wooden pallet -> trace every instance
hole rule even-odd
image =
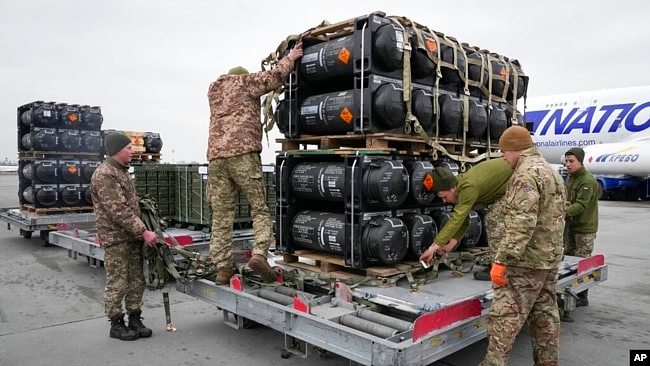
[[[335,278],[343,280],[361,280],[367,277],[390,277],[396,275],[403,274],[420,264],[416,262],[404,262],[390,266],[374,266],[363,269],[358,269],[346,267],[344,258],[340,256],[309,250],[297,250],[290,254],[283,254],[283,260],[276,261],[277,264],[284,265],[309,271],[319,273],[325,273]]]
[[[32,205],[28,204],[24,204],[20,206],[23,211],[33,212],[38,215],[45,215],[67,213],[75,213],[92,212],[94,207],[90,206],[86,206],[64,207],[37,208]]]
[[[349,148],[380,150],[390,152],[423,153],[427,154],[431,152],[431,148],[423,139],[418,136],[393,133],[374,133],[372,134],[355,134],[339,135],[317,136],[305,136],[293,139],[278,139],[277,142],[282,144],[282,151],[300,150],[303,146],[306,150],[310,144],[314,146],[319,150]],[[439,138],[438,142],[449,149],[456,149],[462,142],[449,138]]]
[[[132,163],[151,163],[160,162],[161,157],[161,153],[138,153],[134,152],[132,156]]]
[[[59,151],[24,151],[19,153],[19,160],[43,159],[48,158],[70,159],[89,158],[99,158],[100,154],[96,152],[81,152]]]

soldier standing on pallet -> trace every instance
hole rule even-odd
[[[216,284],[227,284],[234,273],[231,247],[236,195],[239,188],[245,194],[250,205],[255,239],[253,255],[248,264],[251,269],[260,275],[265,282],[275,281],[275,273],[267,261],[267,253],[273,238],[273,230],[264,189],[260,155],[262,148],[262,128],[260,114],[260,96],[280,87],[293,68],[295,63],[303,54],[302,44],[298,43],[272,70],[249,74],[245,68],[241,67],[232,68],[227,75],[222,75],[209,86],[208,97],[211,111],[207,157],[209,162],[207,194],[212,207],[212,224],[210,250],[210,255],[217,268]]]
[[[120,133],[108,133],[104,141],[107,158],[94,172],[91,179],[91,191],[94,210],[96,217],[98,238],[105,252],[104,262],[106,273],[105,296],[105,311],[111,323],[110,336],[122,340],[131,340],[151,336],[152,330],[144,326],[141,319],[141,307],[145,284],[143,269],[142,247],[143,241],[153,247],[159,239],[154,232],[147,230],[140,218],[139,202],[128,172],[128,166],[133,154],[130,138]],[[128,328],[124,322],[124,314],[122,308],[123,299],[128,313]]]
[[[486,218],[486,228],[488,235],[488,243],[493,251],[492,244],[499,234],[497,228],[501,220],[493,203],[504,195],[507,183],[513,170],[506,160],[499,158],[485,161],[472,168],[458,178],[446,167],[437,167],[433,173],[435,183],[433,189],[443,201],[454,205],[453,213],[447,222],[436,236],[432,245],[421,255],[420,260],[431,263],[436,254],[443,254],[453,251],[459,241],[463,236],[468,226],[470,212],[476,204],[491,205]],[[478,271],[474,273],[475,279],[489,281],[489,271]]]
[[[566,223],[564,241],[564,255],[583,257],[591,257],[598,228],[598,184],[592,174],[587,171],[583,165],[583,161],[585,153],[583,149],[576,147],[568,150],[565,154],[565,164],[569,174],[567,185],[568,200],[566,210]],[[588,289],[578,294],[576,306],[588,306]],[[574,319],[567,314],[563,314],[562,320],[570,322]]]
[[[566,191],[561,177],[541,156],[533,144],[529,131],[520,126],[512,126],[505,130],[499,141],[499,146],[504,153],[504,157],[514,169],[512,176],[508,183],[505,195],[501,200],[505,206],[501,219],[504,226],[502,239],[495,245],[495,256],[490,274],[494,287],[494,295],[488,317],[488,347],[486,356],[480,365],[507,365],[515,338],[526,322],[532,340],[534,364],[552,366],[559,364],[560,320],[556,295],[558,269],[563,253],[563,238]]]

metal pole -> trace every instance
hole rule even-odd
[[[293,304],[293,298],[289,296],[267,289],[263,289],[258,292],[258,297],[277,303],[284,305],[288,305]]]
[[[343,315],[340,319],[341,324],[385,339],[395,335],[398,333],[398,330],[390,327],[357,317],[353,315]]]
[[[316,297],[316,295],[297,290],[286,286],[279,286],[275,287],[275,292],[277,292],[281,294],[293,297],[296,292],[300,293],[310,300]]]
[[[402,332],[408,330],[412,328],[412,323],[380,313],[366,309],[363,309],[358,312],[358,316],[363,319],[364,319],[396,329]]]

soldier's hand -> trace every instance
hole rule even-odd
[[[303,53],[302,42],[300,41],[291,49],[287,57],[293,62],[297,61],[299,58],[303,56]]]
[[[491,280],[496,287],[502,287],[507,285],[508,283],[506,276],[506,266],[501,263],[494,262],[491,267],[490,274]]]
[[[421,254],[419,260],[423,261],[430,265],[433,261],[434,256],[438,253],[441,247],[434,243],[434,244],[429,247],[425,252]]]
[[[152,231],[146,230],[142,233],[144,241],[148,246],[152,247],[156,247],[155,246],[159,239],[156,233]]]
[[[439,253],[443,254],[451,252],[454,250],[458,243],[458,240],[456,239],[451,239],[447,244],[440,248]]]

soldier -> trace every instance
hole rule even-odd
[[[591,257],[598,227],[598,184],[592,174],[585,169],[583,162],[585,153],[583,149],[576,147],[568,150],[565,154],[565,164],[570,176],[566,185],[568,197],[566,212],[566,222],[564,242],[564,255],[583,257]],[[588,289],[578,295],[576,306],[588,306]],[[573,320],[565,313],[562,320],[569,321]]]
[[[210,255],[217,268],[216,284],[227,284],[234,273],[231,249],[233,225],[237,188],[244,192],[250,204],[255,240],[253,255],[248,264],[251,269],[260,274],[264,281],[271,282],[275,280],[275,273],[268,263],[266,256],[273,237],[272,221],[267,206],[260,158],[262,133],[262,127],[260,119],[260,97],[280,86],[293,68],[295,61],[303,55],[302,44],[298,43],[277,65],[274,69],[251,74],[243,67],[232,68],[227,75],[222,75],[209,86],[208,97],[211,111],[207,157],[209,162],[208,171],[208,194],[212,210],[212,225],[210,249]]]
[[[468,225],[468,217],[472,208],[477,204],[490,205],[505,194],[506,184],[512,173],[513,169],[504,159],[498,158],[485,161],[472,168],[458,178],[446,167],[437,167],[433,173],[435,184],[432,190],[437,191],[437,196],[442,199],[444,203],[449,203],[454,205],[453,213],[445,225],[436,236],[432,245],[421,255],[420,260],[431,262],[435,254],[442,254],[453,251],[458,241],[463,237]],[[488,243],[494,242],[492,235],[496,235],[495,230],[497,225],[485,223],[488,231]],[[486,281],[490,279],[488,271],[477,271],[473,274],[475,279]],[[486,219],[492,217],[492,206],[490,206]],[[494,221],[499,222],[500,218]]]
[[[565,189],[562,179],[542,157],[534,146],[529,132],[521,126],[512,126],[505,131],[499,141],[499,146],[504,153],[504,157],[514,169],[503,199],[505,210],[502,219],[504,226],[503,238],[495,245],[496,253],[490,274],[494,287],[494,295],[488,317],[488,351],[481,365],[506,365],[509,358],[515,338],[527,321],[532,340],[534,365],[559,365],[559,331],[560,321],[555,290],[558,277],[558,269],[563,253],[564,205]]]
[[[105,295],[105,312],[111,322],[110,337],[128,341],[151,336],[153,331],[142,324],[141,307],[145,283],[143,271],[142,245],[143,241],[150,246],[155,246],[158,238],[154,232],[147,230],[140,218],[139,204],[134,187],[128,172],[128,168],[133,152],[130,138],[120,133],[110,133],[105,136],[104,145],[108,157],[94,172],[91,179],[91,191],[99,241],[105,252],[104,261],[106,274]],[[123,299],[128,313],[128,327],[124,324]]]

